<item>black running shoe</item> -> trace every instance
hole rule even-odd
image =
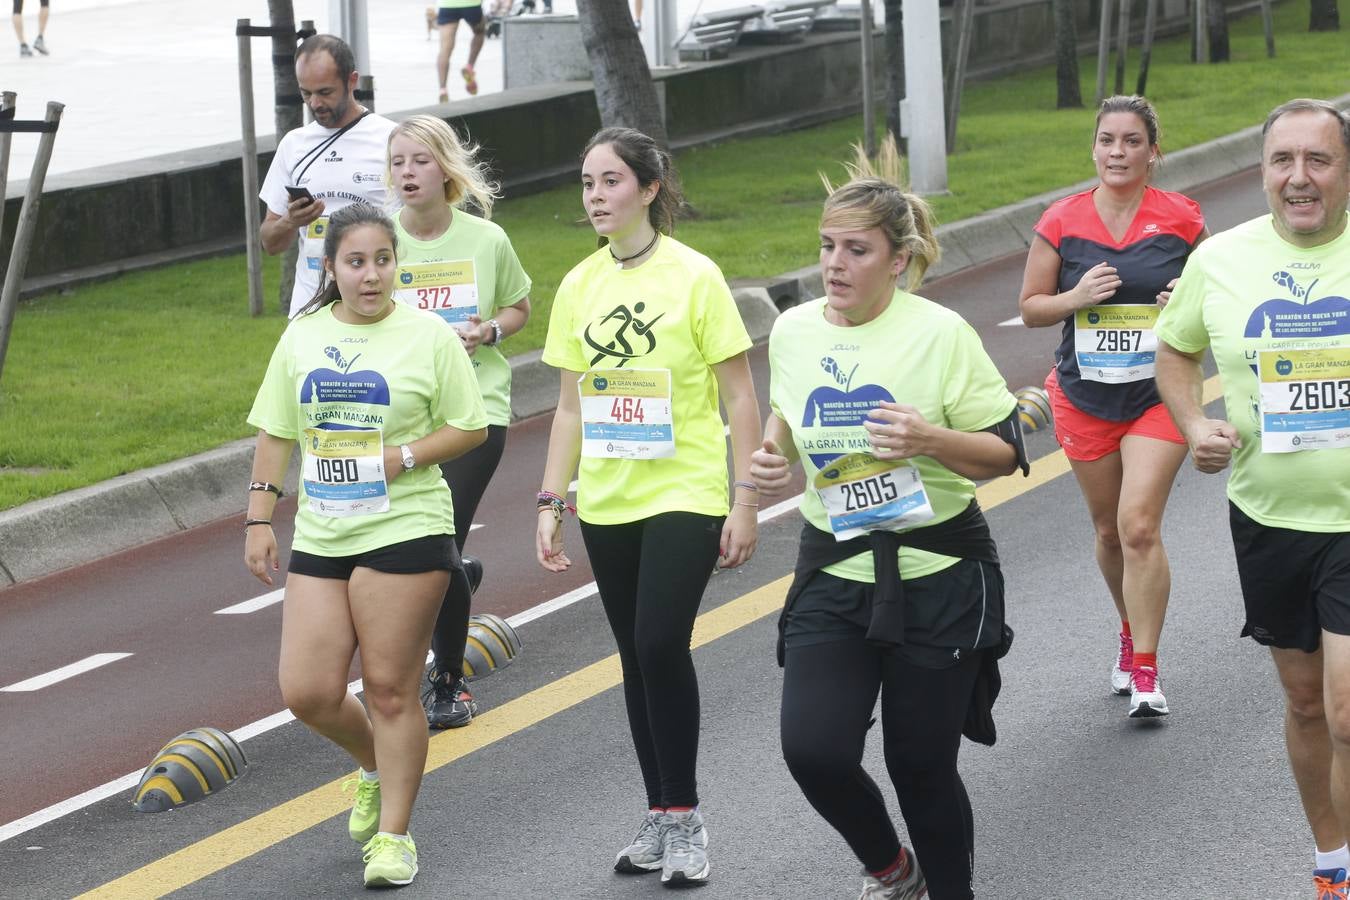
[[[428,675],[428,686],[421,697],[430,727],[438,730],[468,726],[477,712],[477,705],[463,678],[451,681],[448,673],[442,674],[433,666]]]

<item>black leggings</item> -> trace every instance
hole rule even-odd
[[[973,825],[970,803],[956,767],[962,727],[983,653],[973,653],[947,669],[918,667],[857,637],[832,642],[787,648],[780,725],[784,758],[809,802],[844,838],[869,871],[880,871],[895,861],[901,846],[879,788],[861,766],[863,751],[879,687],[886,764],[932,900],[972,897]]]
[[[616,640],[621,661],[629,723],[650,807],[695,806],[698,802],[696,774],[700,714],[697,678],[690,651],[693,623],[719,551],[723,518],[686,512],[673,512],[622,525],[581,524],[582,534],[606,614]]]
[[[486,441],[469,452],[440,466],[443,477],[451,489],[455,528],[454,541],[462,554],[478,505],[502,457],[507,433],[506,426],[489,425]],[[467,578],[462,571],[454,571],[433,630],[432,645],[438,671],[451,673],[452,679],[461,678],[464,650],[467,637],[472,592]]]

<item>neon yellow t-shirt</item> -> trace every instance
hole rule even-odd
[[[299,440],[308,427],[334,431],[358,428],[380,428],[385,447],[414,441],[447,424],[469,432],[486,427],[486,419],[468,357],[454,331],[436,316],[396,304],[390,315],[374,325],[349,325],[334,318],[332,305],[293,320],[279,340],[247,421],[277,438]],[[420,465],[388,484],[389,508],[387,512],[334,518],[312,511],[302,481],[293,549],[327,557],[348,556],[427,535],[455,533],[450,493],[437,466]],[[300,440],[302,461],[310,449]]]
[[[770,406],[790,428],[810,487],[820,469],[844,454],[868,451],[867,433],[863,425],[869,411],[884,401],[913,405],[928,422],[962,432],[977,432],[1001,422],[1016,408],[1016,401],[973,330],[957,313],[899,289],[883,314],[861,326],[839,327],[824,319],[825,298],[803,304],[782,313],[773,327],[768,348],[771,371]],[[919,472],[934,515],[926,524],[936,524],[960,514],[975,496],[975,484],[928,457],[915,457],[909,461]],[[956,559],[905,547],[898,554],[901,577],[911,580],[955,565]],[[828,573],[855,581],[874,583],[874,566],[869,552],[825,568]],[[829,534],[829,517],[818,493],[808,486],[800,507],[808,522]]]
[[[1256,368],[1262,356],[1296,360],[1310,349],[1335,348],[1350,351],[1350,226],[1332,242],[1304,250],[1281,239],[1268,215],[1241,224],[1202,243],[1192,256],[1157,323],[1156,335],[1175,349],[1192,354],[1210,347],[1223,383],[1227,418],[1238,431],[1243,446],[1234,453],[1227,494],[1247,516],[1266,526],[1316,532],[1350,531],[1350,447],[1263,452],[1262,442],[1261,390]],[[1319,383],[1316,400],[1316,415],[1339,417],[1350,431],[1350,377],[1338,373]]]
[[[662,236],[652,257],[636,269],[617,269],[607,248],[601,248],[566,274],[555,296],[542,360],[551,366],[580,373],[611,369],[669,371],[674,455],[657,459],[610,459],[583,455],[579,466],[578,511],[582,519],[593,524],[618,524],[640,520],[663,512],[686,511],[721,517],[728,512],[726,442],[713,366],[746,350],[752,345],[721,272],[711,260],[668,236]]]
[[[396,298],[413,307],[432,310],[449,322],[462,321],[476,302],[477,314],[485,323],[501,310],[528,296],[532,285],[504,231],[494,223],[458,209],[453,212],[450,228],[439,238],[425,242],[410,235],[395,216],[399,253]],[[490,425],[508,426],[511,419],[510,394],[512,368],[498,346],[479,345],[471,357]]]

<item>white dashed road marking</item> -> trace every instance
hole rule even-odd
[[[0,692],[26,692],[38,690],[79,675],[83,673],[133,655],[129,653],[100,653],[44,674],[0,688]]]

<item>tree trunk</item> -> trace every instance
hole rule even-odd
[[[1083,104],[1081,95],[1077,48],[1078,43],[1076,30],[1075,7],[1073,0],[1052,0],[1055,40],[1057,93],[1057,108],[1081,108]]]
[[[899,105],[905,95],[904,57],[901,22],[902,14],[902,0],[884,0],[884,36],[886,88],[885,96],[887,129],[894,139],[898,150],[903,155],[907,150],[901,133],[899,111]]]
[[[279,31],[271,40],[271,53],[274,81],[274,119],[276,139],[303,125],[303,110],[295,68],[296,30],[292,0],[267,0],[271,27]],[[289,314],[299,249],[298,240],[280,256],[281,272],[279,294],[280,308],[283,314]]]
[[[1211,0],[1206,4],[1209,50],[1209,63],[1226,62],[1230,60],[1229,34],[1226,6],[1223,0]]]
[[[1310,9],[1310,18],[1309,31],[1338,31],[1340,27],[1338,0],[1311,0]]]
[[[599,114],[603,126],[626,126],[642,131],[664,146],[668,144],[666,129],[654,82],[625,0],[578,0],[577,8],[582,38],[590,63]]]

